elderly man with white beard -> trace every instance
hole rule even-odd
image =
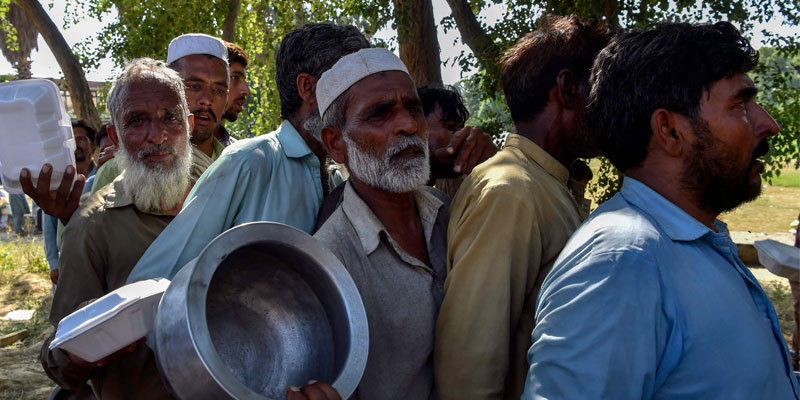
[[[113,120],[107,131],[118,139],[117,161],[124,172],[110,184],[99,190],[78,208],[65,229],[59,262],[60,278],[49,317],[54,327],[64,317],[88,302],[124,285],[130,271],[150,244],[175,216],[193,183],[202,173],[197,152],[190,144],[189,137],[193,120],[188,108],[180,76],[161,62],[150,59],[139,59],[131,62],[115,82],[108,97],[108,106]],[[49,350],[50,337],[42,346],[41,360],[47,374],[63,388],[77,390],[90,378],[94,391],[99,399],[145,398],[150,399],[171,398],[157,372],[153,352],[143,343],[134,344],[105,359],[90,363],[61,349]]]
[[[342,203],[315,235],[344,263],[360,292],[366,311],[370,336],[369,352],[365,373],[353,397],[364,399],[428,399],[434,397],[433,372],[433,350],[435,323],[443,295],[443,286],[446,270],[446,243],[447,201],[443,194],[425,186],[430,174],[427,140],[427,126],[422,105],[413,82],[402,62],[386,49],[364,49],[343,57],[328,71],[322,75],[317,85],[318,108],[323,118],[322,139],[330,157],[337,162],[345,164],[350,172]],[[305,386],[300,393],[296,387],[287,394],[289,399],[315,398]]]

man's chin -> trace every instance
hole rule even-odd
[[[207,141],[212,136],[218,125],[219,124],[213,124],[215,125],[210,125],[206,127],[201,128],[196,125],[194,130],[192,131],[191,140],[191,144],[198,145]]]
[[[238,116],[239,112],[231,111],[229,111],[224,114],[223,113],[222,119],[223,119],[230,122],[235,122],[238,118]]]

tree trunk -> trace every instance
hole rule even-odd
[[[240,10],[241,0],[229,0],[227,13],[223,23],[223,28],[222,39],[229,42],[235,42],[235,28],[239,13]]]
[[[440,49],[438,41],[431,0],[394,0],[394,12],[397,25],[400,59],[404,62],[417,86],[442,87]]]
[[[35,0],[12,0],[17,3],[46,42],[54,55],[64,75],[77,118],[86,121],[95,128],[99,128],[101,121],[98,113],[82,67],[62,35],[39,2]]]
[[[501,51],[499,47],[484,30],[478,21],[467,0],[446,0],[452,11],[452,16],[461,35],[463,42],[470,48],[477,59],[486,72],[498,82],[500,81],[500,67],[498,62],[501,55]]]

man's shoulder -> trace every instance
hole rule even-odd
[[[344,262],[346,257],[351,257],[358,253],[357,245],[358,235],[343,208],[340,203],[340,205],[313,236],[327,248],[333,252],[340,260]]]
[[[564,254],[582,247],[590,247],[592,254],[612,253],[621,254],[626,253],[630,256],[640,256],[647,259],[654,259],[658,253],[657,249],[662,246],[664,240],[670,240],[652,219],[640,210],[626,202],[622,196],[618,195],[599,207],[574,234],[565,247]]]
[[[251,138],[239,140],[227,147],[223,153],[222,157],[226,157],[251,160],[252,159],[271,159],[282,153],[282,146],[277,137],[277,132],[271,132],[271,133]]]
[[[69,222],[65,227],[65,233],[67,229],[71,232],[85,232],[90,225],[97,224],[102,224],[104,219],[108,217],[106,212],[109,205],[113,203],[113,199],[115,195],[113,183],[104,186],[86,197],[70,219]],[[69,237],[65,234],[64,238]]]

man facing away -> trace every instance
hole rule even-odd
[[[599,23],[580,20],[574,17],[549,17],[537,30],[521,38],[503,57],[502,83],[516,131],[509,135],[504,148],[493,157],[477,167],[465,180],[453,199],[448,226],[448,276],[445,285],[445,296],[437,324],[435,355],[437,387],[440,399],[495,399],[517,398],[522,394],[527,366],[525,357],[534,323],[533,308],[540,285],[562,248],[581,221],[577,204],[567,186],[570,166],[577,157],[594,157],[598,152],[588,133],[585,115],[585,96],[588,91],[588,78],[594,57],[608,43],[609,31]]]
[[[271,221],[283,223],[310,233],[314,227],[317,212],[328,187],[328,178],[325,166],[326,153],[318,139],[321,122],[317,108],[315,88],[320,75],[344,55],[370,46],[365,37],[354,26],[325,23],[313,23],[297,28],[285,36],[276,55],[276,81],[281,99],[281,115],[284,120],[277,130],[269,134],[246,140],[237,141],[211,166],[191,191],[180,213],[159,238],[152,244],[130,276],[129,282],[154,277],[172,277],[187,262],[195,257],[214,237],[234,226],[253,221]]]
[[[746,73],[758,65],[758,54],[729,22],[697,25],[669,23],[620,35],[598,56],[593,69],[589,116],[607,158],[626,176],[620,193],[599,207],[569,241],[543,285],[538,302],[524,399],[555,398],[670,399],[800,399],[800,390],[789,364],[789,355],[772,304],[754,277],[737,256],[737,249],[718,215],[758,196],[761,188],[762,157],[769,149],[767,138],[779,132],[774,119],[753,100],[757,90]]]
[[[196,161],[199,156],[188,142],[192,122],[180,77],[163,63],[150,59],[139,59],[131,62],[116,81],[109,94],[108,105],[112,120],[108,130],[120,146],[115,156],[123,170],[119,177],[93,195],[78,208],[65,229],[59,262],[60,276],[50,315],[50,322],[56,327],[61,319],[88,302],[124,285],[128,274],[147,247],[166,226],[177,212],[192,183],[202,173]],[[78,390],[90,378],[98,399],[154,399],[170,397],[158,374],[153,353],[144,343],[134,344],[105,359],[90,363],[61,349],[48,350],[52,337],[42,345],[41,359],[45,372],[63,388]]]
[[[348,167],[351,176],[345,185],[343,202],[314,236],[323,243],[342,261],[356,284],[365,306],[370,334],[369,354],[364,374],[353,398],[363,399],[435,399],[433,380],[433,340],[436,317],[443,295],[443,282],[446,271],[446,197],[425,185],[429,178],[427,127],[422,105],[412,80],[400,59],[386,49],[365,49],[344,57],[322,76],[317,87],[317,98],[324,125],[321,137],[331,159]]]

